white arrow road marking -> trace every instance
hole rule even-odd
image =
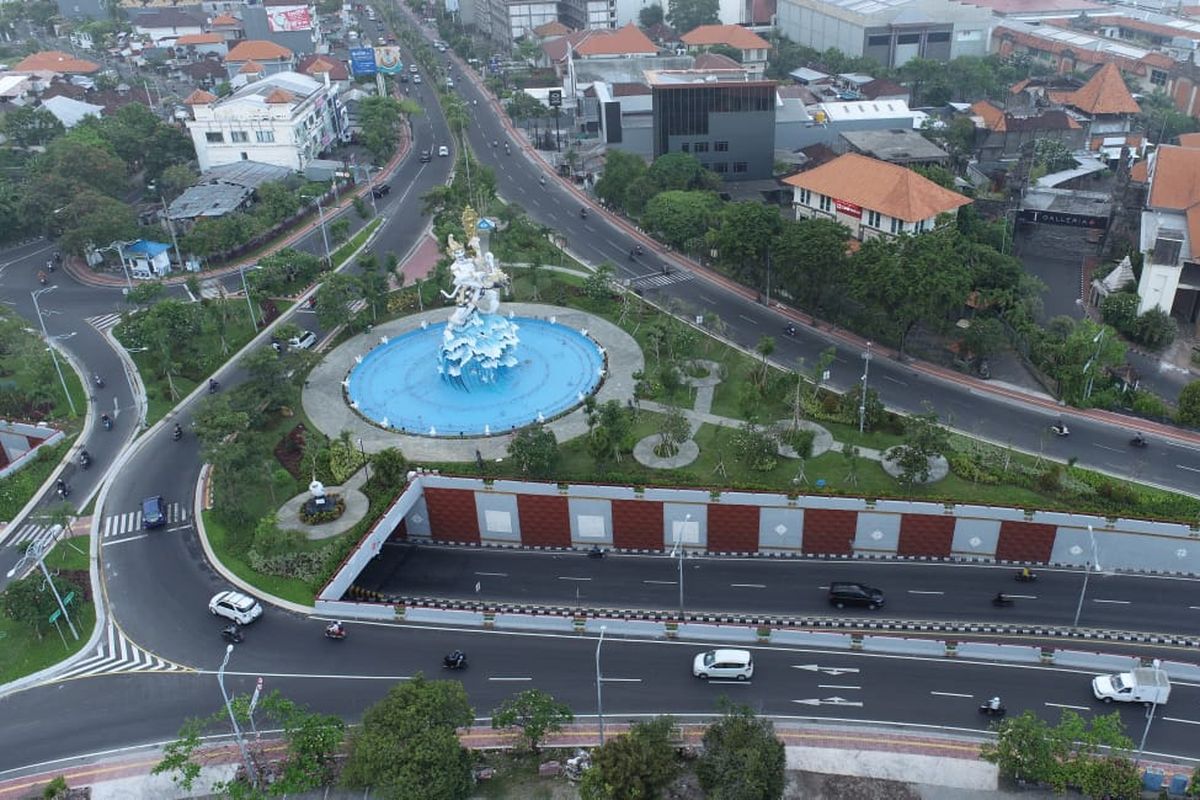
[[[815,698],[799,700],[793,700],[792,703],[815,706],[828,705],[839,706],[862,707],[863,703],[859,701],[849,701],[839,697],[834,697],[830,698],[820,699]]]
[[[791,665],[793,668],[813,672],[821,672],[828,675],[835,676],[839,676],[845,674],[856,674],[860,672],[859,668],[845,668],[825,667],[815,664],[807,664],[805,665]]]

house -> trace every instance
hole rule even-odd
[[[1149,189],[1142,214],[1139,248],[1144,255],[1141,277],[1138,284],[1139,315],[1155,307],[1193,325],[1200,319],[1200,252],[1196,252],[1200,241],[1200,147],[1161,145],[1148,158]]]
[[[198,16],[177,8],[169,7],[161,7],[141,10],[132,16],[131,22],[136,36],[149,40],[156,46],[171,46],[179,36],[204,33],[204,20]]]
[[[1111,61],[1100,66],[1083,87],[1061,98],[1061,102],[1076,113],[1084,128],[1089,150],[1100,151],[1113,137],[1118,140],[1116,157],[1133,127],[1134,117],[1142,111],[1128,89],[1118,67]]]
[[[105,107],[60,95],[44,99],[41,106],[48,111],[67,129],[72,128],[88,116],[101,117]]]
[[[821,51],[834,47],[849,56],[871,58],[886,68],[897,68],[914,58],[949,61],[960,56],[983,56],[988,53],[989,37],[994,21],[991,10],[957,0],[891,0],[884,2],[857,0],[778,0],[776,28],[793,42]]]
[[[169,253],[170,244],[139,239],[120,247],[119,252],[125,267],[133,278],[144,279],[162,278],[171,272],[171,265]]]
[[[599,138],[608,147],[636,154],[648,158],[653,152],[651,137],[653,118],[652,92],[648,84],[635,82],[609,83],[601,81],[595,81],[587,86],[581,94],[577,118],[584,130],[590,133],[599,133]]]
[[[174,44],[177,55],[191,61],[198,60],[210,55],[224,58],[228,52],[228,44],[222,33],[211,32],[196,34],[186,34],[176,38]]]
[[[245,39],[267,41],[298,54],[318,52],[318,45],[323,41],[320,16],[314,6],[302,0],[262,0],[262,3],[246,4],[240,12]]]
[[[329,55],[315,54],[306,56],[299,61],[296,71],[322,82],[337,85],[341,93],[348,90],[351,84],[351,78],[347,64]]]
[[[227,43],[232,43],[245,37],[244,28],[240,19],[228,13],[221,13],[212,18],[208,25],[209,32],[220,34]]]
[[[173,222],[180,222],[187,225],[201,218],[218,218],[251,205],[256,190],[266,182],[285,182],[293,173],[289,168],[249,161],[239,161],[210,169],[196,184],[187,189],[171,203],[167,211],[167,217]]]
[[[829,162],[784,179],[784,183],[793,187],[793,203],[797,218],[822,218],[834,220],[847,226],[854,237],[860,240],[881,236],[921,233],[935,229],[942,214],[951,214],[971,202],[969,198],[944,188],[906,168],[854,153],[847,153]]]
[[[36,72],[57,75],[90,75],[100,70],[100,65],[84,59],[77,58],[65,52],[52,50],[34,53],[21,60],[11,67],[11,72],[18,73],[29,73]]]
[[[206,92],[196,91],[185,102],[193,116],[186,124],[191,134],[201,172],[205,172],[216,166],[243,161],[252,161],[286,167],[298,171],[331,147],[346,129],[345,113],[338,99],[336,88],[295,72],[281,72],[252,81],[221,100]]]
[[[970,106],[969,111],[977,132],[976,144],[980,160],[987,162],[1019,157],[1026,145],[1041,139],[1052,139],[1060,141],[1071,151],[1082,150],[1085,144],[1085,132],[1083,126],[1071,115],[1062,109],[1035,110],[1024,113],[1008,111],[1000,108],[990,101],[982,100]]]
[[[842,152],[851,152],[894,164],[903,165],[936,165],[943,166],[949,163],[949,154],[910,127],[884,130],[845,131],[840,134]]]
[[[289,72],[294,70],[296,62],[293,52],[289,49],[269,41],[257,40],[241,40],[229,51],[225,59],[226,72],[232,81],[239,74],[245,75],[252,74],[271,75],[282,72]]]
[[[691,153],[704,166],[728,181],[767,180],[773,176],[775,139],[776,87],[775,81],[763,80],[746,70],[646,70],[645,77],[652,93],[653,121],[652,158],[675,152]]]
[[[562,37],[572,33],[571,29],[556,19],[535,27],[530,32],[532,36],[540,42],[542,42]]]
[[[574,61],[577,68],[580,60],[607,60],[657,56],[660,50],[632,23],[619,29],[610,31],[592,30],[579,31],[544,41],[542,49],[547,61],[561,78],[568,70],[568,62]]]
[[[737,25],[714,25],[701,25],[682,36],[681,41],[692,52],[701,52],[710,47],[722,45],[735,49],[741,54],[741,65],[757,76],[764,74],[771,46],[767,41],[748,29]]]

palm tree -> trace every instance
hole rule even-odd
[[[757,382],[760,389],[765,389],[769,369],[768,358],[774,352],[776,343],[773,337],[767,336],[762,336],[757,343],[755,347],[755,351],[762,359],[759,377]]]

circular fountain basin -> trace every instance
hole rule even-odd
[[[518,327],[517,365],[499,371],[494,382],[463,385],[439,375],[438,362],[445,322],[410,331],[372,349],[349,373],[347,393],[360,414],[390,429],[415,434],[452,437],[497,434],[560,415],[579,404],[600,385],[604,358],[597,345],[578,331],[546,320],[518,317],[513,320]]]

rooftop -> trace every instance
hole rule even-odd
[[[187,34],[177,37],[175,41],[176,46],[198,45],[205,44],[219,44],[225,41],[224,37],[219,33],[200,33],[198,34]]]
[[[1112,7],[1087,0],[966,0],[970,4],[991,9],[995,13],[1002,16],[1009,16],[1031,15],[1067,12],[1076,12],[1080,13],[1107,10]]]
[[[328,73],[331,81],[344,81],[350,79],[349,71],[345,63],[331,56],[322,54],[311,54],[301,59],[296,68],[297,72],[315,77]]]
[[[719,53],[704,52],[697,55],[694,61],[693,68],[702,70],[711,69],[739,69],[743,66],[740,63],[726,55]]]
[[[648,70],[644,72],[647,84],[651,86],[678,85],[706,85],[760,83],[774,83],[751,78],[747,69],[740,67],[736,69]]]
[[[989,101],[983,100],[975,103],[969,109],[972,116],[978,119],[977,124],[994,132],[1073,130],[1080,129],[1080,124],[1062,109],[1047,109],[1040,112],[1020,115],[1009,112],[999,108]]]
[[[1138,114],[1141,110],[1126,85],[1116,64],[1109,62],[1100,67],[1084,86],[1072,93],[1069,99],[1068,104],[1088,114]]]
[[[325,87],[322,83],[308,76],[285,70],[247,84],[228,96],[217,101],[217,107],[238,103],[252,103],[261,105],[294,103],[301,102]]]
[[[136,27],[153,28],[202,27],[204,19],[200,17],[181,9],[169,7],[162,7],[139,11],[133,15],[131,22]]]
[[[89,74],[99,71],[100,66],[93,62],[77,58],[67,53],[61,51],[49,50],[31,54],[11,67],[12,72],[25,72],[42,71],[63,74]]]
[[[575,45],[574,49],[580,56],[629,55],[640,54],[653,55],[658,53],[658,47],[632,22],[614,31],[590,31],[591,35]]]
[[[238,27],[242,24],[238,18],[232,15],[223,13],[218,15],[213,18],[210,24],[211,27]]]
[[[560,36],[564,36],[571,33],[571,29],[558,20],[552,20],[541,25],[535,27],[532,31],[534,35],[541,37]]]
[[[845,131],[840,134],[857,152],[885,161],[897,164],[946,161],[950,156],[946,152],[912,129]]]
[[[727,45],[739,50],[770,49],[770,43],[752,31],[737,25],[725,25],[713,24],[699,26],[681,37],[682,42],[690,46],[700,46]]]
[[[907,222],[915,222],[953,211],[972,202],[969,198],[944,188],[907,168],[854,153],[847,153],[827,163],[784,179],[784,183],[855,204]]]
[[[266,40],[242,40],[227,53],[226,62],[263,61],[285,61],[293,58],[293,51],[285,47]]]
[[[55,96],[44,100],[42,106],[54,116],[66,128],[71,128],[88,116],[100,117],[105,107],[64,96]]]
[[[196,89],[182,102],[186,105],[205,105],[217,101],[216,95],[202,89]]]
[[[888,119],[906,117],[911,118],[913,113],[905,100],[876,100],[874,101],[827,102],[821,104],[821,110],[825,112],[828,121],[841,121],[871,119]]]
[[[1119,68],[1145,75],[1147,66],[1163,69],[1170,69],[1176,65],[1176,61],[1166,54],[1095,35],[1048,25],[1034,26],[1015,21],[1006,21],[993,29],[993,38],[1010,38],[1016,43],[1030,48],[1060,54],[1069,50],[1077,62],[1094,65],[1114,61]]]

